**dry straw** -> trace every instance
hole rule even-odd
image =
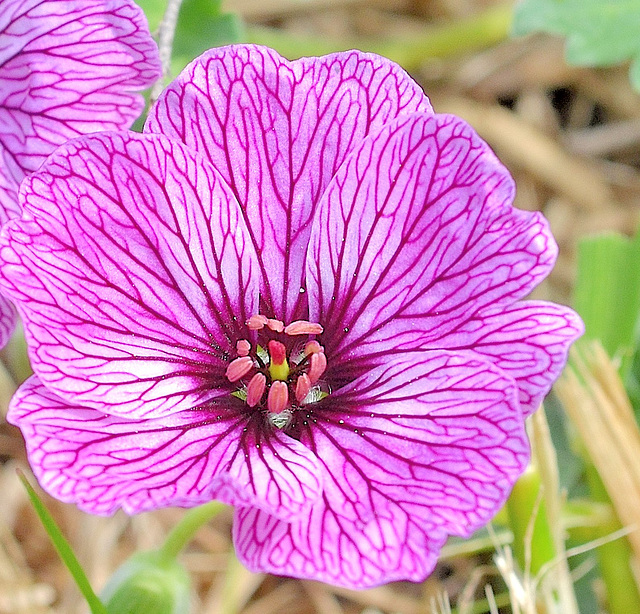
[[[634,554],[636,580],[638,580],[638,562],[640,558],[640,470],[640,434],[631,404],[615,366],[598,342],[582,342],[571,354],[569,366],[556,385],[556,392],[565,408],[605,486],[620,521],[629,530],[628,539]]]

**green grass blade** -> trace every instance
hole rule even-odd
[[[631,363],[631,357],[635,344],[635,337],[640,309],[640,234],[633,239],[614,234],[581,239],[578,249],[578,271],[574,299],[574,306],[585,322],[585,339],[599,339],[610,357],[621,359],[621,375],[625,378]]]
[[[79,562],[57,524],[23,473],[18,470],[18,475],[26,490],[33,506],[59,555],[74,579],[78,587],[85,598],[93,614],[107,614],[106,608],[96,595],[93,590]]]

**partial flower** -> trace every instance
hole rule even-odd
[[[523,299],[552,268],[557,249],[542,215],[513,209],[514,184],[507,171],[468,125],[453,116],[435,114],[421,90],[398,66],[380,57],[354,51],[288,62],[269,49],[248,45],[213,50],[194,61],[157,101],[143,134],[111,133],[79,138],[58,149],[21,189],[23,216],[4,227],[0,248],[4,289],[16,302],[24,320],[35,376],[22,386],[12,402],[8,419],[22,428],[32,466],[45,490],[92,513],[139,512],[169,505],[192,506],[217,498],[236,506],[234,537],[238,555],[248,568],[360,588],[400,579],[421,580],[432,570],[447,535],[466,536],[488,521],[500,507],[529,459],[523,419],[535,410],[564,365],[569,344],[582,332],[582,323],[568,307]]]
[[[157,47],[152,39],[143,12],[130,0],[0,0],[0,224],[20,215],[18,189],[23,177],[36,170],[55,148],[71,138],[91,132],[129,128],[142,111],[145,101],[138,92],[152,85],[160,77],[160,65]],[[0,296],[0,346],[6,341],[14,324],[13,308]]]

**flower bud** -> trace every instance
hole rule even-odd
[[[135,554],[116,570],[102,591],[101,598],[109,614],[188,614],[190,610],[190,579],[185,569],[174,559],[167,559],[158,552],[150,551]]]

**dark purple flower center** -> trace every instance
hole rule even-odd
[[[301,409],[308,410],[310,405],[328,396],[331,390],[322,377],[327,368],[327,360],[323,346],[314,338],[323,332],[321,324],[300,320],[285,325],[282,321],[255,314],[246,323],[248,328],[255,333],[257,340],[252,344],[248,339],[239,339],[236,344],[237,357],[232,360],[226,370],[226,378],[238,388],[231,394],[244,401],[250,409],[264,413],[272,426],[284,430],[291,424],[295,412]]]

